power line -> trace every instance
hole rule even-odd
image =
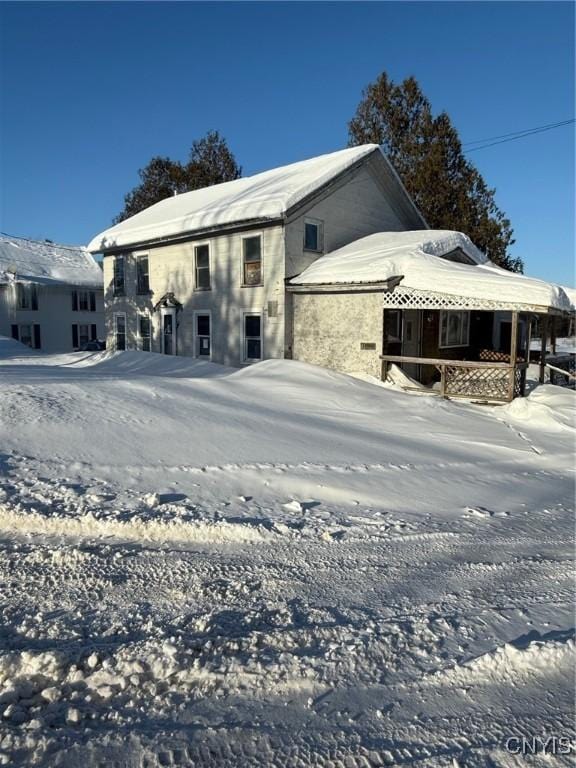
[[[510,133],[485,138],[481,140],[477,140],[463,143],[463,146],[469,146],[473,144],[482,144],[485,142],[521,135],[534,131],[538,131],[543,129],[547,129],[567,124],[575,122],[573,118],[568,120],[561,121],[518,131]]]
[[[483,140],[479,140],[463,144],[463,147],[469,147],[474,144],[480,145],[463,150],[468,153],[500,144],[505,143],[548,131],[560,127],[576,123],[576,119],[571,119],[512,133],[488,138]]]

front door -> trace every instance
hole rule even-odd
[[[402,355],[409,357],[421,357],[421,310],[404,310],[402,321]],[[408,376],[419,381],[420,375],[420,365],[412,363],[403,363],[402,368]]]
[[[175,310],[164,310],[162,316],[162,350],[164,354],[171,355],[176,354],[176,335]]]

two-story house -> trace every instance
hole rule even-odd
[[[427,226],[392,167],[377,145],[367,145],[348,149],[166,199],[97,235],[87,247],[93,253],[103,253],[107,342],[110,349],[133,349],[191,356],[231,365],[241,365],[268,358],[291,358],[293,349],[291,308],[292,294],[286,290],[286,281],[306,269],[316,258],[374,232],[422,229]]]
[[[50,242],[1,235],[0,240],[0,335],[9,336],[33,348],[51,353],[72,351],[80,348],[91,340],[104,338],[103,276],[101,267],[84,247],[58,245]]]

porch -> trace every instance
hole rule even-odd
[[[540,380],[544,382],[548,335],[553,339],[558,312],[548,307],[519,305],[495,301],[477,300],[425,291],[397,290],[384,294],[382,380],[386,380],[391,364],[399,365],[405,377],[402,386],[406,389],[427,390],[447,398],[462,398],[482,402],[506,403],[525,394],[533,323],[536,318],[542,331],[542,342],[539,356]]]

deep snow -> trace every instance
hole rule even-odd
[[[410,395],[297,362],[269,361],[241,370],[145,353],[24,354],[21,345],[7,341],[0,345],[0,716],[0,763],[7,765],[213,766],[521,765],[503,746],[512,736],[573,736],[574,617],[573,613],[574,393],[551,386],[537,387],[528,399],[497,409]],[[550,765],[549,758],[535,756],[532,764]],[[571,757],[559,754],[557,764],[570,764]]]

